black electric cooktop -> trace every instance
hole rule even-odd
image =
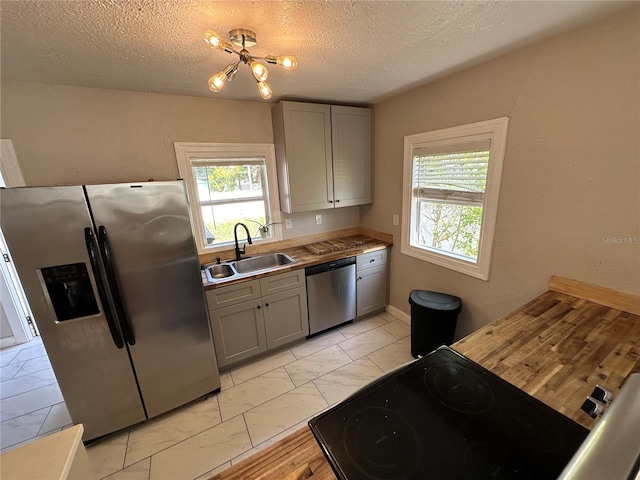
[[[556,479],[588,434],[588,430],[463,356],[446,347],[441,348],[377,380],[347,399],[309,421],[309,425],[339,479],[436,479],[440,480],[483,479],[528,479],[533,480]]]

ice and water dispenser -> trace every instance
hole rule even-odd
[[[89,274],[85,263],[70,264],[41,268],[40,270],[47,291],[58,321],[63,321],[98,314],[99,310],[91,283]]]

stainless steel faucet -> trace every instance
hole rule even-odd
[[[246,245],[241,249],[239,247],[237,232],[238,226],[242,226],[245,230],[247,237],[248,244],[252,244],[251,236],[247,227],[244,223],[235,223],[234,229],[235,249],[236,261],[241,259],[241,255],[245,253]]]

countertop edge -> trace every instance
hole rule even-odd
[[[392,243],[369,236],[365,243],[356,247],[325,254],[314,254],[310,252],[303,246],[299,246],[282,249],[275,249],[267,253],[282,252],[292,257],[296,263],[277,268],[272,269],[268,271],[218,281],[214,283],[206,281],[203,272],[203,285],[206,290],[232,285],[273,275],[303,268],[343,258],[365,254],[391,247]]]

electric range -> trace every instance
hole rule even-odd
[[[477,364],[447,347],[441,347],[434,352],[395,370],[366,386],[347,399],[310,420],[309,425],[339,479],[421,479],[457,480],[466,479],[556,479],[587,436],[588,430]]]

